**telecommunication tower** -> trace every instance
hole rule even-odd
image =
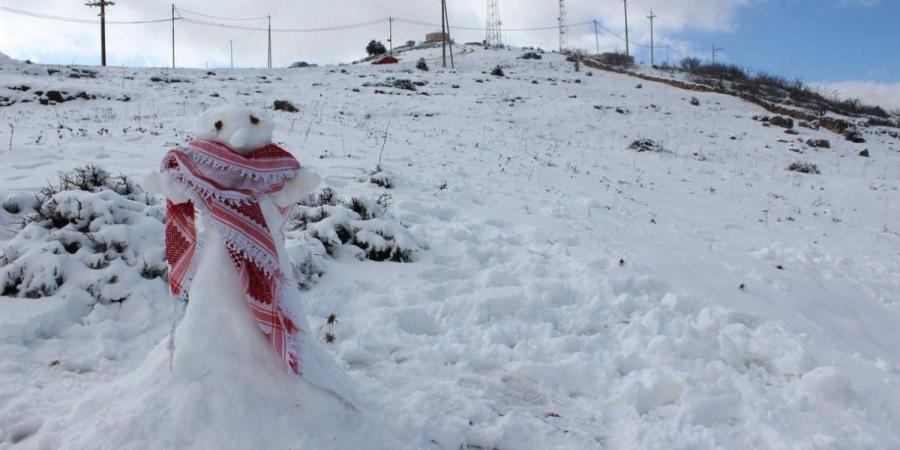
[[[501,32],[501,22],[499,12],[499,0],[487,0],[486,38],[485,41],[486,46],[494,48],[503,46]]]

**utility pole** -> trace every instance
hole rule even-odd
[[[655,66],[654,58],[655,54],[654,53],[655,49],[654,42],[654,20],[657,16],[653,14],[652,9],[648,17],[650,21],[651,35],[651,66]]]
[[[390,56],[393,56],[392,32],[392,25],[393,19],[391,15],[389,18],[389,36],[388,40],[390,49]]]
[[[630,49],[629,32],[628,25],[627,4],[627,0],[623,0],[624,5],[625,21],[625,27],[626,49],[626,56],[630,56]]]
[[[595,37],[596,45],[596,54],[600,54],[599,40],[598,23],[596,19],[592,22],[594,22]]]
[[[715,64],[716,60],[716,53],[721,51],[724,50],[724,49],[715,45],[713,45],[712,48],[712,64]]]
[[[233,40],[229,40],[230,48],[230,68],[233,69],[234,67],[233,48]]]
[[[444,1],[444,12],[443,10],[444,17],[444,21],[446,24],[446,39],[448,43],[448,47],[450,56],[451,65],[451,69],[455,68],[452,46],[452,38],[450,34],[450,30],[449,17],[448,10],[446,6],[446,1]]]
[[[101,63],[104,68],[107,64],[106,53],[105,15],[105,6],[112,6],[116,3],[106,0],[99,0],[86,3],[85,6],[94,7],[100,6],[100,14],[99,14],[101,26]]]
[[[666,66],[669,67],[670,67],[669,58],[669,53],[670,49],[669,44],[666,44]]]
[[[445,69],[447,66],[447,50],[446,48],[447,44],[446,40],[447,32],[447,28],[445,11],[446,5],[446,0],[441,0],[441,22],[442,30],[441,28],[442,36],[442,65]]]
[[[561,54],[564,53],[567,48],[567,35],[568,31],[567,20],[567,13],[565,4],[565,0],[559,0],[559,16],[558,20],[559,26],[559,50]]]
[[[271,16],[269,15],[267,16],[268,22],[268,65],[267,63],[268,69],[272,69],[272,49],[271,20]]]
[[[172,68],[175,69],[175,12],[176,8],[173,2],[171,10],[172,10],[171,26],[172,56]]]

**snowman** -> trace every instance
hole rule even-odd
[[[283,226],[294,204],[308,195],[319,184],[319,176],[302,167],[291,154],[272,143],[273,121],[261,112],[232,105],[202,113],[197,120],[193,140],[168,152],[159,171],[144,176],[145,190],[167,196],[166,231],[166,256],[171,294],[188,299],[184,317],[172,335],[170,365],[173,376],[201,378],[211,373],[230,373],[247,370],[247,365],[263,366],[267,371],[287,373],[286,379],[298,378],[352,406],[352,395],[346,375],[311,335],[291,265],[284,248]],[[203,233],[198,233],[194,218],[197,211],[203,219]]]

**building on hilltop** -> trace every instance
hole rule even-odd
[[[446,38],[449,42],[449,36],[447,33],[443,33],[439,31],[435,31],[437,32],[426,33],[425,43],[440,43]]]

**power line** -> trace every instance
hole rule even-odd
[[[617,38],[622,41],[626,41],[626,38],[619,34],[597,23],[596,26],[606,32],[612,36]],[[646,48],[651,48],[651,45],[642,44],[638,42],[629,41],[629,44],[635,46]],[[661,46],[655,47],[656,48],[664,48]],[[585,23],[579,23],[578,25],[582,25]],[[585,22],[588,23],[595,23],[593,22]]]
[[[310,32],[337,31],[374,25],[388,22],[389,18],[385,17],[364,22],[327,27],[301,28],[272,28],[272,33],[295,32],[303,33]],[[0,6],[0,11],[44,19],[89,24],[99,24],[100,20],[74,18],[47,14]],[[180,14],[173,20],[182,22],[213,27],[243,30],[256,30],[257,28],[249,26],[216,22],[209,20],[186,17]],[[172,17],[159,19],[124,21],[113,21],[107,20],[105,24],[119,25],[142,24],[163,23],[172,21]],[[501,28],[505,32],[513,32],[558,30],[559,24],[535,27]],[[394,21],[414,25],[433,27],[439,27],[439,24],[414,19],[394,18]],[[486,32],[486,27],[457,26],[453,25],[451,29]],[[586,25],[594,23],[592,20],[569,24],[570,27]],[[181,8],[176,8],[177,13],[190,12]],[[601,25],[599,27],[622,39]],[[245,18],[235,18],[229,20],[245,20]],[[263,16],[260,20],[267,18]]]
[[[307,33],[316,32],[337,31],[355,28],[365,27],[388,22],[389,18],[386,17],[366,22],[337,26],[313,28],[272,28],[270,32],[277,33]],[[254,27],[239,25],[226,24],[215,22],[181,17],[180,21],[188,23],[212,27],[242,30],[254,30]]]
[[[543,31],[546,30],[559,30],[559,24],[546,26],[522,28],[501,28],[501,32]],[[395,21],[412,25],[416,25],[430,27],[440,27],[440,24],[431,23],[419,20],[399,18],[394,18]],[[459,26],[453,26],[450,28],[458,30],[479,31],[485,32],[487,28],[481,27]],[[593,21],[586,21],[570,24],[570,27],[587,25],[593,23]]]
[[[256,32],[266,30],[265,19],[258,24],[258,28],[228,39],[220,48],[209,60],[215,62],[219,56],[220,56],[224,53],[230,53],[230,65],[233,70],[234,62],[234,43],[242,41]]]
[[[13,8],[0,6],[0,11],[37,18],[75,23],[96,24],[100,24],[101,20],[89,19],[84,19],[60,16],[29,11]],[[127,21],[104,21],[108,25],[120,25],[143,24],[160,23],[170,21],[169,17],[164,19],[141,20]]]
[[[267,16],[238,18],[218,16],[206,14],[179,7],[176,7],[176,10],[180,13],[185,12],[191,15],[199,16],[211,19],[225,20],[228,21],[257,21],[267,19]]]

